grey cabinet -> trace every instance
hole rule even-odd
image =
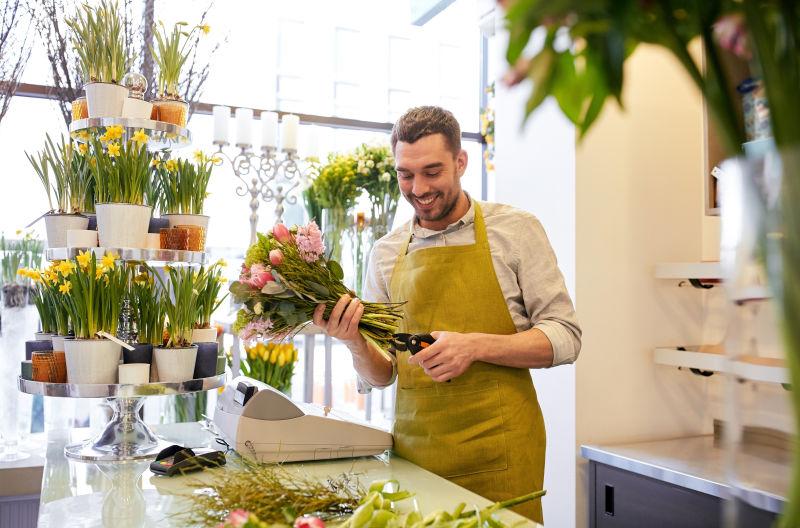
[[[589,473],[589,508],[590,528],[704,528],[722,526],[724,500],[718,497],[702,493],[590,460]],[[771,527],[776,518],[774,514],[750,507],[739,502],[738,526],[752,528]]]

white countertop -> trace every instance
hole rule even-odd
[[[581,454],[584,458],[693,490],[722,498],[729,498],[734,495],[754,507],[777,513],[782,511],[789,485],[791,458],[781,450],[760,446],[748,446],[746,451],[737,453],[732,469],[728,463],[728,455],[725,449],[716,443],[713,435],[699,436],[658,441],[606,446],[587,445],[581,446]]]
[[[175,515],[191,506],[183,496],[198,488],[200,483],[227,469],[222,468],[171,478],[153,475],[149,470],[149,462],[94,464],[67,459],[63,454],[63,444],[86,438],[90,431],[76,429],[49,434],[39,514],[39,528],[95,527],[110,526],[120,528],[144,526],[177,527],[188,526]],[[287,466],[312,476],[335,475],[350,471],[357,473],[363,484],[382,479],[397,479],[402,489],[414,490],[416,503],[423,513],[439,509],[451,510],[461,502],[482,507],[491,504],[487,500],[397,457],[375,457],[292,464]],[[196,423],[153,425],[155,432],[169,441],[191,447],[216,446],[211,435]],[[505,522],[527,521],[527,526],[540,526],[508,511],[498,514]],[[412,507],[412,500],[407,500],[407,506]]]

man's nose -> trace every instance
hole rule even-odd
[[[412,192],[414,196],[419,197],[423,196],[431,190],[430,186],[425,182],[423,178],[415,177],[414,182],[412,188]]]

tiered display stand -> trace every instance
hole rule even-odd
[[[104,385],[100,384],[44,383],[18,378],[18,389],[27,394],[67,398],[104,398],[113,411],[113,416],[98,435],[85,442],[66,445],[65,456],[75,459],[91,461],[121,461],[154,458],[157,453],[169,444],[158,438],[141,418],[140,413],[145,398],[149,396],[180,395],[216,389],[225,384],[225,374],[177,383],[156,382],[137,385],[123,384]],[[129,137],[139,130],[144,130],[150,137],[149,148],[153,150],[188,146],[192,138],[188,129],[166,123],[142,119],[108,118],[96,118],[76,121],[70,125],[70,134],[76,141],[85,141],[87,136],[82,132],[101,133],[105,127],[118,125],[123,127],[125,138]],[[80,251],[90,249],[100,257],[110,250],[119,255],[122,262],[145,262],[155,267],[171,264],[198,265],[206,263],[208,259],[207,253],[187,251],[122,248],[48,248],[45,255],[48,260],[64,260],[76,257]]]

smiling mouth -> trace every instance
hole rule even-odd
[[[431,205],[436,199],[438,195],[434,195],[424,199],[422,198],[415,197],[415,201],[420,205],[423,207],[427,207]]]

